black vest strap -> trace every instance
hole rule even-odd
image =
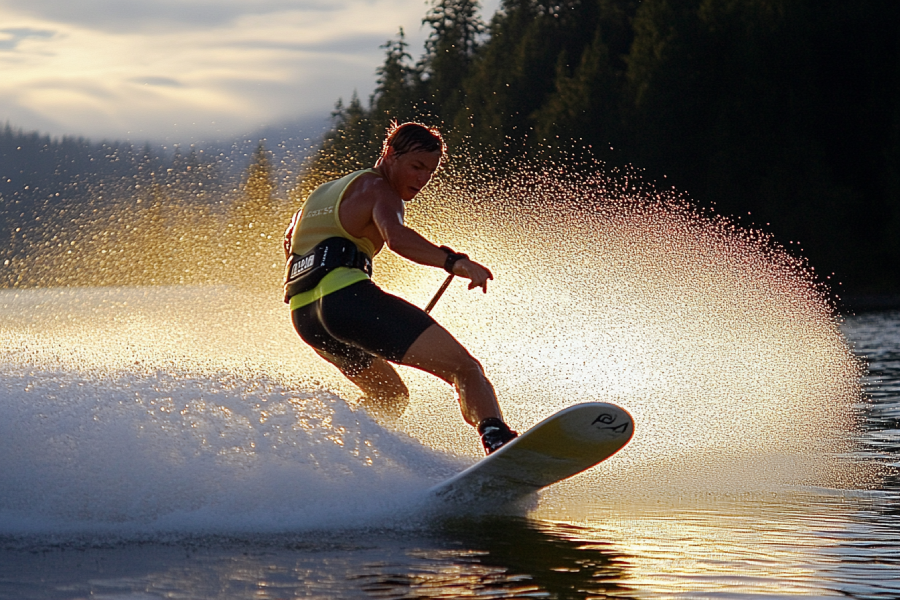
[[[347,267],[360,269],[370,276],[372,275],[372,260],[368,255],[358,249],[352,241],[342,237],[331,237],[321,242],[309,252],[303,255],[291,254],[287,261],[285,272],[284,291],[286,304],[293,295],[313,289],[327,273],[338,267]]]

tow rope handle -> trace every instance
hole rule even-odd
[[[445,280],[427,306],[424,310],[426,314],[431,312],[431,311],[446,290],[450,284],[454,277],[454,274],[450,274]]]

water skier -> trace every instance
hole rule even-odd
[[[371,281],[372,259],[386,244],[393,252],[416,263],[445,269],[451,274],[469,279],[469,289],[481,288],[486,293],[488,280],[493,278],[488,268],[444,246],[438,247],[404,224],[405,202],[414,199],[442,162],[446,147],[438,130],[416,123],[394,124],[384,141],[381,155],[373,168],[361,170],[322,185],[311,193],[285,233],[285,301],[290,304],[293,326],[302,339],[362,390],[367,398],[402,406],[408,401],[408,389],[390,362],[422,369],[455,386],[464,420],[478,430],[487,455],[518,435],[504,423],[496,395],[479,362],[444,328],[423,310],[395,296],[385,293]]]

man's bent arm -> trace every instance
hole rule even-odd
[[[402,200],[382,197],[377,199],[373,207],[372,216],[374,222],[386,244],[393,252],[411,261],[428,266],[442,267],[446,259],[446,252],[417,232],[404,224],[404,208]]]
[[[401,199],[383,198],[378,200],[373,208],[373,219],[387,246],[395,253],[409,260],[428,266],[443,267],[447,257],[446,251],[429,241],[423,236],[403,223],[403,205]],[[482,287],[486,292],[486,281],[494,277],[487,268],[473,261],[464,259],[456,262],[454,266],[454,274],[471,279],[469,288]]]

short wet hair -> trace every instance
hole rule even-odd
[[[415,122],[410,122],[399,124],[395,120],[389,128],[382,149],[382,156],[392,147],[396,156],[416,151],[440,152],[442,157],[446,154],[447,147],[439,130],[435,127],[431,127]]]

